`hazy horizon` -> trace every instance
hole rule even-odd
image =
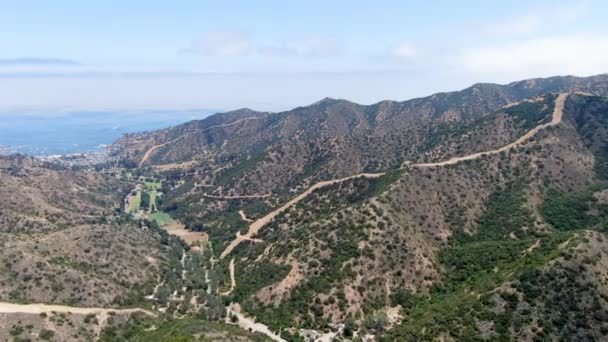
[[[428,4],[389,0],[373,3],[362,1],[309,2],[298,4],[267,0],[254,3],[239,1],[181,1],[177,3],[123,2],[113,0],[101,2],[71,2],[66,6],[40,1],[6,4],[0,17],[0,110],[19,108],[66,108],[105,110],[218,108],[224,110],[246,107],[259,110],[278,111],[314,102],[325,97],[343,98],[357,103],[368,104],[387,99],[400,101],[441,92],[462,89],[479,82],[506,83],[523,79],[561,75],[588,76],[608,72],[608,25],[603,17],[608,4],[597,0],[573,0],[556,4],[551,1],[491,3],[474,0]]]

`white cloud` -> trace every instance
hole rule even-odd
[[[511,35],[527,35],[537,33],[542,30],[550,28],[554,25],[561,25],[582,19],[588,12],[590,7],[588,1],[584,0],[576,0],[570,2],[559,4],[555,6],[539,9],[523,15],[519,15],[505,20],[489,24],[486,28],[486,31],[492,34]]]
[[[419,55],[419,51],[411,42],[403,41],[388,49],[388,56],[395,59],[402,61],[406,61],[410,60],[415,57]]]
[[[307,37],[301,37],[285,40],[279,44],[281,49],[285,54],[307,57],[316,57],[321,58],[341,55],[344,49],[343,42],[338,38],[326,36],[309,36]]]
[[[5,59],[0,59],[0,65],[5,66],[24,66],[22,65],[31,66],[36,66],[40,65],[47,66],[77,66],[81,64],[73,60],[57,58],[51,58],[29,57],[19,57],[21,58]]]
[[[608,35],[567,35],[525,40],[506,44],[466,49],[462,51],[460,58],[461,65],[469,71],[483,73],[510,73],[516,78],[522,75],[533,74],[537,75],[568,74],[585,75],[603,73],[608,72]]]
[[[344,50],[344,45],[341,39],[331,36],[315,36],[293,37],[287,38],[280,40],[266,41],[262,42],[254,39],[249,34],[242,32],[220,31],[211,31],[203,34],[198,38],[194,40],[189,48],[182,50],[182,52],[193,53],[197,53],[205,56],[216,57],[243,57],[253,55],[265,57],[304,57],[321,58],[334,57],[342,54]]]
[[[198,53],[206,56],[221,57],[237,57],[249,55],[253,50],[253,44],[251,38],[248,34],[242,32],[220,31],[211,31],[203,34],[197,39],[194,40],[190,48],[189,48],[184,51]]]
[[[537,31],[542,25],[542,20],[540,16],[534,15],[526,15],[509,19],[505,21],[494,24],[489,27],[489,31],[492,33],[505,34],[529,34]]]

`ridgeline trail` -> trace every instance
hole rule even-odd
[[[20,304],[0,302],[0,313],[19,313],[36,314],[56,312],[80,314],[93,314],[99,317],[99,325],[97,329],[97,337],[110,312],[129,314],[139,312],[156,318],[156,313],[140,308],[115,309],[109,308],[85,307],[76,307],[61,305],[35,303],[31,304]],[[233,251],[242,241],[250,240],[256,242],[261,240],[253,238],[262,228],[280,214],[296,204],[318,189],[360,177],[372,179],[379,178],[387,173],[362,173],[347,177],[337,179],[318,182],[280,207],[251,223],[248,231],[245,235],[236,234],[236,238],[225,248],[220,256],[221,260]],[[425,168],[438,167],[457,164],[463,161],[478,159],[484,156],[496,154],[512,149],[524,143],[543,129],[562,123],[564,106],[568,93],[560,93],[556,99],[551,122],[539,125],[529,131],[514,142],[496,149],[483,152],[478,152],[465,156],[451,158],[445,161],[433,163],[421,163],[407,165],[411,168]],[[229,315],[235,315],[240,326],[246,329],[261,332],[276,341],[284,341],[281,337],[275,334],[263,324],[257,323],[241,314],[237,304],[231,304],[228,310]],[[241,119],[229,124],[214,126],[198,131],[188,132],[181,136],[166,143],[154,146],[147,151],[141,161],[140,166],[146,161],[155,150],[182,138],[187,134],[208,130],[213,128],[230,126],[246,120],[257,119],[262,117],[250,117]],[[231,284],[230,290],[219,294],[228,295],[236,288],[235,269],[235,261],[233,258],[229,265]],[[223,198],[261,198],[269,195],[255,195],[253,196],[229,196]],[[241,212],[241,217],[245,220],[245,216]]]
[[[410,166],[419,168],[452,165],[464,161],[478,159],[486,155],[498,154],[511,149],[525,142],[542,130],[548,127],[556,125],[562,122],[564,104],[568,94],[566,93],[560,93],[556,99],[551,121],[547,123],[537,126],[518,139],[514,142],[496,149],[488,151],[474,153],[466,156],[452,158],[445,161],[433,163],[427,163],[413,164]]]
[[[356,178],[360,177],[371,178],[377,178],[382,176],[386,173],[362,173],[359,174],[343,178],[319,182],[310,187],[305,191],[278,208],[258,219],[249,225],[249,229],[247,233],[243,235],[238,234],[237,232],[235,240],[232,241],[220,255],[220,259],[222,259],[244,240],[251,240],[254,235],[264,226],[273,220],[277,216],[311,194],[314,190]]]
[[[264,118],[266,116],[262,116],[258,117],[249,117],[243,118],[227,124],[224,124],[208,127],[204,129],[186,132],[180,136],[174,139],[161,144],[155,145],[147,150],[142,158],[139,163],[139,167],[142,167],[144,164],[150,157],[153,153],[162,147],[166,146],[184,138],[189,134],[200,133],[216,128],[229,127],[245,121]]]
[[[383,176],[386,173],[362,173],[351,176],[332,180],[318,182],[280,207],[276,209],[250,224],[248,232],[244,235],[237,233],[235,238],[224,250],[220,255],[220,259],[231,253],[233,249],[245,240],[250,240],[264,226],[270,222],[277,216],[311,194],[314,190],[338,183],[350,180],[357,177],[376,178]],[[478,152],[468,155],[460,157],[454,157],[442,162],[409,164],[409,168],[423,168],[438,167],[457,164],[463,161],[478,159],[484,156],[496,154],[509,150],[522,144],[542,130],[548,127],[557,125],[562,122],[563,112],[564,106],[568,93],[560,93],[556,99],[551,121],[537,126],[513,142],[493,150]]]

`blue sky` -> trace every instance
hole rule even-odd
[[[278,110],[309,103],[326,96],[344,98],[362,103],[370,103],[385,99],[403,100],[436,92],[463,88],[475,82],[508,82],[525,78],[570,74],[588,75],[608,72],[608,23],[605,19],[608,7],[605,1],[484,1],[323,1],[114,1],[20,1],[0,1],[0,109],[32,108],[140,109],[233,108],[246,107],[267,110]]]

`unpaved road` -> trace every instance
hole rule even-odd
[[[138,312],[152,316],[157,316],[152,312],[140,308],[122,309],[117,309],[86,307],[73,307],[61,305],[43,304],[20,304],[0,302],[0,313],[21,313],[34,314],[58,312],[81,314],[94,314],[100,317],[100,326],[97,333],[98,337],[101,326],[110,312],[123,313],[133,313]],[[270,222],[278,215],[311,194],[314,190],[359,177],[377,178],[382,176],[386,173],[363,173],[348,177],[320,182],[315,184],[274,211],[251,223],[248,232],[244,235],[237,234],[236,238],[223,252],[219,258],[223,258],[227,255],[243,240],[256,240],[251,238],[264,226]],[[476,153],[461,157],[455,157],[442,162],[432,163],[411,164],[410,166],[419,168],[452,165],[463,161],[477,159],[485,155],[497,154],[515,147],[523,143],[545,128],[556,125],[562,122],[564,104],[568,94],[560,93],[556,100],[551,122],[537,126],[514,142],[494,150]],[[242,315],[238,304],[231,304],[228,308],[227,323],[232,315],[237,316],[237,325],[244,329],[264,334],[273,340],[282,342],[286,340],[275,334],[266,326]],[[229,295],[236,286],[234,259],[232,259],[229,266],[231,279],[231,289],[223,295]],[[139,166],[144,163],[155,150],[184,137],[186,135],[160,145],[156,145],[146,152]],[[204,130],[189,132],[185,134],[205,131],[213,128],[233,125],[245,120],[260,118],[258,117],[252,117],[239,120],[229,124],[210,127]],[[253,198],[250,196],[233,196],[230,198]],[[243,212],[239,214],[246,220]],[[538,243],[530,247],[536,248]],[[563,243],[564,247],[570,240]]]
[[[149,158],[154,152],[160,148],[175,142],[184,138],[189,134],[200,133],[216,128],[228,127],[248,120],[259,119],[266,116],[262,116],[260,117],[248,117],[237,120],[231,123],[213,126],[204,129],[187,132],[177,138],[164,143],[153,146],[149,149],[146,152],[139,163],[139,167],[142,167],[143,165]]]
[[[569,93],[560,93],[555,101],[555,107],[552,115],[552,119],[549,123],[538,125],[514,142],[496,149],[488,151],[475,153],[460,157],[456,157],[440,162],[411,164],[410,167],[423,168],[453,165],[463,161],[478,159],[485,155],[498,154],[518,146],[525,142],[542,130],[548,127],[557,125],[562,122],[564,103]],[[227,247],[220,256],[220,260],[227,255],[244,240],[249,239],[257,233],[260,229],[271,221],[278,215],[303,199],[315,190],[324,187],[358,177],[378,178],[386,173],[365,173],[339,179],[324,181],[317,183],[279,208],[252,223],[249,227],[249,231],[244,235],[237,234],[236,238]]]
[[[254,332],[258,332],[263,334],[267,336],[274,341],[281,342],[287,342],[279,336],[274,333],[265,325],[260,323],[256,323],[253,319],[246,317],[240,312],[240,306],[237,304],[232,304],[227,307],[227,311],[226,322],[231,324],[230,317],[232,316],[236,316],[237,320],[236,324],[243,329]]]
[[[220,294],[225,296],[230,295],[235,288],[236,287],[235,272],[235,266],[234,262],[235,262],[234,258],[230,260],[229,269],[231,281],[231,286],[229,290]]]
[[[384,173],[363,173],[343,178],[318,182],[299,195],[289,201],[282,206],[250,224],[248,232],[244,235],[237,234],[235,240],[232,241],[220,255],[220,259],[222,259],[244,240],[250,240],[255,235],[256,235],[261,228],[270,222],[281,213],[305,198],[317,189],[329,186],[338,183],[360,177],[371,178],[377,178],[386,174]]]
[[[494,150],[476,153],[460,157],[455,157],[445,161],[433,163],[428,163],[412,164],[411,167],[423,168],[450,165],[456,164],[463,161],[478,159],[485,155],[489,155],[498,154],[504,151],[506,151],[518,146],[525,142],[542,130],[548,127],[556,125],[562,122],[564,104],[568,94],[566,93],[560,93],[556,100],[551,122],[537,126],[518,139],[514,142]]]
[[[138,312],[151,316],[156,316],[156,314],[150,311],[139,308],[121,309],[102,308],[90,307],[74,307],[61,305],[47,304],[19,304],[3,302],[0,302],[0,313],[24,313],[35,314],[57,312],[81,314],[106,314],[110,312],[121,313],[126,313],[128,314]]]
[[[239,212],[238,212],[242,220],[246,222],[253,222],[253,220],[249,219],[246,215],[243,210],[239,210]]]
[[[88,315],[91,314],[96,315],[98,323],[94,329],[95,340],[98,340],[111,311],[118,314],[129,314],[138,312],[149,316],[156,317],[157,315],[150,311],[139,308],[123,309],[96,308],[94,307],[74,307],[61,305],[45,304],[19,304],[3,302],[0,302],[0,313],[13,313],[36,314],[49,314],[54,312],[59,313],[67,313]]]
[[[243,195],[223,196],[219,196],[213,195],[203,194],[204,197],[216,199],[224,199],[228,200],[235,199],[258,199],[270,197],[270,194],[256,195]]]

